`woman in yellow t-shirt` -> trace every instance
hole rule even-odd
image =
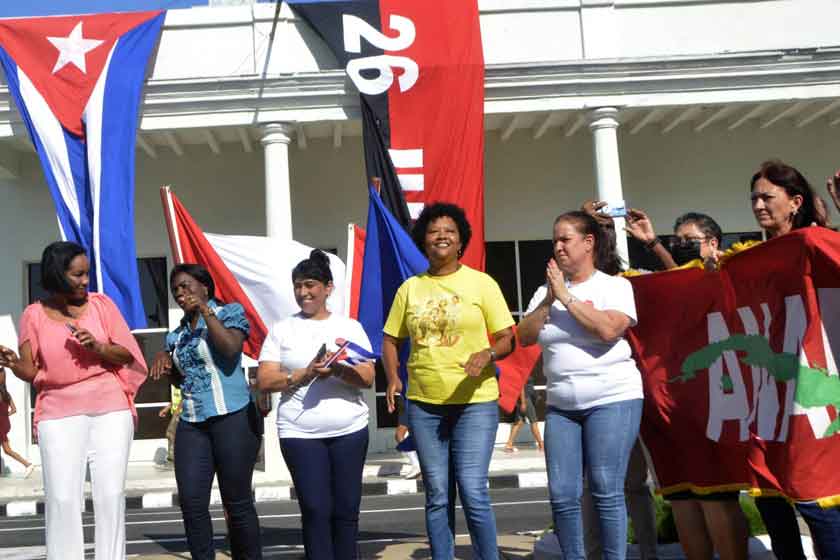
[[[429,260],[428,270],[405,281],[398,290],[385,325],[382,355],[388,380],[387,399],[389,412],[395,411],[395,398],[403,389],[398,372],[400,346],[407,338],[411,346],[408,361],[407,413],[409,426],[415,439],[426,493],[426,522],[433,560],[450,560],[454,553],[454,518],[449,515],[449,477],[451,460],[473,545],[474,558],[485,560],[497,560],[496,526],[488,489],[488,471],[498,423],[498,386],[493,362],[508,355],[514,347],[513,320],[497,283],[489,276],[459,262],[471,238],[471,228],[462,209],[452,204],[436,203],[425,208],[416,222],[412,232],[413,240]]]

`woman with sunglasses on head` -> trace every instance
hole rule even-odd
[[[224,303],[216,299],[214,279],[203,266],[195,264],[178,264],[170,272],[170,289],[174,299],[185,313],[180,325],[166,337],[166,350],[157,355],[150,371],[154,379],[166,374],[170,381],[181,389],[181,413],[175,436],[175,473],[188,547],[194,560],[211,560],[215,558],[213,530],[209,507],[213,478],[217,477],[223,505],[227,514],[232,557],[238,560],[261,559],[260,528],[252,494],[252,476],[262,436],[262,419],[253,402],[242,366],[242,347],[249,333],[249,324],[242,305],[238,303]]]
[[[259,360],[258,385],[261,390],[281,393],[277,411],[277,425],[281,451],[291,474],[301,512],[305,553],[308,560],[353,560],[358,558],[357,542],[363,471],[368,444],[368,409],[362,392],[373,384],[374,374],[370,342],[358,321],[331,312],[328,307],[328,299],[334,288],[328,255],[316,249],[292,270],[295,299],[301,311],[272,326],[262,348]],[[344,356],[335,354],[345,342],[353,355],[361,359],[346,360]]]
[[[146,364],[139,347],[116,305],[104,294],[88,292],[90,265],[85,249],[73,242],[50,243],[44,250],[41,261],[41,285],[49,294],[48,298],[27,306],[20,319],[19,354],[0,346],[0,367],[6,367],[37,390],[34,420],[41,455],[46,499],[46,533],[47,557],[74,560],[85,558],[82,517],[86,465],[90,468],[95,521],[95,560],[125,559],[125,484],[128,458],[136,421],[134,398],[146,376]]]

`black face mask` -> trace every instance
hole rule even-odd
[[[671,246],[670,252],[676,264],[679,266],[683,265],[693,260],[701,258],[700,241],[697,240],[680,242]]]

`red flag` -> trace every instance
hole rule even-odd
[[[632,278],[639,317],[630,335],[643,375],[646,399],[641,434],[652,456],[657,477],[664,493],[685,488],[706,491],[748,487],[759,493],[777,493],[799,501],[819,500],[824,505],[840,502],[840,474],[834,466],[840,462],[840,379],[836,368],[840,355],[840,235],[824,228],[810,227],[787,234],[734,256],[717,272],[691,270],[668,272]]]
[[[196,263],[206,267],[215,281],[217,298],[225,302],[236,302],[242,304],[250,325],[250,334],[244,345],[244,352],[256,360],[270,325],[299,310],[294,298],[291,271],[298,262],[308,257],[312,248],[294,241],[252,236],[229,236],[204,233],[168,187],[162,187],[161,196],[173,255],[177,263]],[[338,257],[328,254],[335,288],[327,303],[330,311],[344,314],[344,291],[345,267]]]

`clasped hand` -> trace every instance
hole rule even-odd
[[[564,274],[553,258],[548,261],[546,269],[546,278],[547,292],[545,302],[548,306],[552,305],[555,299],[562,301],[567,298],[569,292],[566,286]]]

